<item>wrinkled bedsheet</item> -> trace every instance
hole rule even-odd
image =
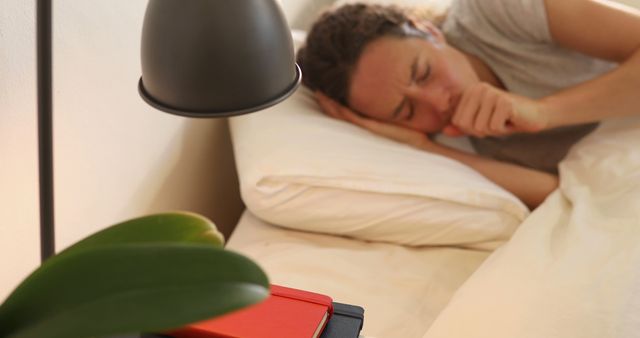
[[[503,338],[585,338],[640,337],[640,118],[635,117],[610,121],[578,143],[560,165],[560,188],[529,216],[508,242],[492,254],[458,291],[423,338],[461,338],[480,337]]]

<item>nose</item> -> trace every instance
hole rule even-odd
[[[437,112],[440,116],[451,108],[450,103],[451,93],[443,86],[439,86],[434,84],[420,87],[415,87],[409,95],[414,104],[415,107],[423,106],[427,107],[431,110]]]

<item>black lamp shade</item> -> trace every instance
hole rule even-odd
[[[286,20],[276,0],[150,0],[145,13],[141,49],[142,75],[139,85],[140,94],[147,103],[165,112],[192,117],[219,117],[243,114],[263,109],[283,100],[296,90],[301,78],[301,73],[295,62],[293,42]]]

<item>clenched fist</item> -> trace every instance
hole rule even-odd
[[[450,121],[450,125],[445,128],[444,132],[449,135],[459,135],[464,134],[478,137],[495,136],[501,136],[519,132],[538,132],[548,127],[548,117],[543,105],[538,101],[503,91],[486,83],[478,83],[467,88],[463,93]]]

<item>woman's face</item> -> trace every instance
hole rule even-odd
[[[459,101],[464,88],[479,81],[476,73],[461,53],[454,50],[443,41],[413,37],[400,37],[386,36],[374,40],[365,47],[356,65],[350,84],[348,101],[351,108],[360,113],[375,119],[401,125],[427,133],[439,132],[448,124]]]

